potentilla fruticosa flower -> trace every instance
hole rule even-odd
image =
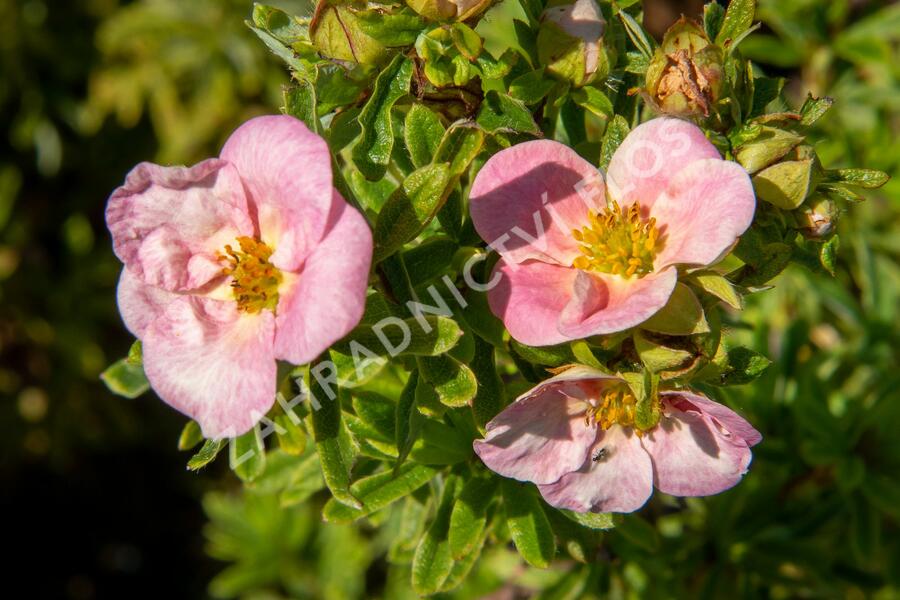
[[[502,476],[535,483],[546,501],[553,506],[580,512],[633,512],[645,504],[654,489],[676,496],[704,496],[719,493],[737,484],[747,471],[752,457],[750,448],[761,441],[761,436],[748,422],[726,406],[690,391],[662,391],[657,398],[662,416],[656,426],[643,431],[634,426],[636,398],[624,380],[584,366],[574,366],[534,387],[515,401],[487,424],[485,439],[474,441],[474,449],[486,466]]]
[[[147,163],[138,164],[109,198],[106,217],[116,254],[125,265],[118,286],[118,306],[127,328],[142,341],[145,375],[163,401],[198,421],[206,438],[232,437],[247,432],[274,403],[276,391],[276,359],[300,365],[310,361],[356,326],[362,315],[372,252],[372,235],[365,220],[333,187],[330,153],[325,141],[291,116],[264,116],[247,121],[228,138],[219,158],[207,159],[192,167],[168,167]]]
[[[470,193],[470,209],[477,232],[502,256],[494,270],[503,276],[489,294],[490,309],[503,320],[512,337],[524,344],[541,346],[626,330],[647,320],[666,304],[676,284],[679,268],[711,265],[726,255],[753,220],[756,202],[751,181],[745,170],[735,162],[724,160],[698,127],[681,119],[656,118],[633,129],[613,155],[606,176],[567,146],[547,139],[517,144],[494,155],[477,174]]]

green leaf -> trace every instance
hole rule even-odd
[[[477,124],[487,133],[494,134],[502,132],[509,133],[524,133],[537,136],[541,134],[541,130],[535,122],[531,113],[522,101],[515,99],[508,95],[491,90],[487,92],[476,117]]]
[[[404,139],[414,166],[420,168],[430,163],[436,152],[445,130],[437,114],[421,104],[413,104],[406,116],[404,127]]]
[[[475,551],[483,538],[488,520],[488,507],[492,502],[497,485],[497,479],[493,477],[473,477],[464,486],[453,508],[450,520],[449,533],[449,543],[451,554],[455,560],[461,560],[469,554]]]
[[[351,357],[355,354],[360,363],[366,358],[366,350],[377,356],[400,355],[427,356],[443,354],[455,346],[464,332],[452,318],[439,316],[422,315],[421,319],[427,326],[414,317],[403,320],[394,317],[385,318],[373,325],[359,325],[340,341],[332,345],[335,350]]]
[[[399,11],[388,12],[376,9],[356,11],[357,22],[361,31],[386,47],[401,47],[413,45],[420,32],[428,25],[427,21],[409,9],[403,9]]]
[[[657,373],[668,370],[672,370],[685,365],[693,358],[693,354],[681,349],[671,348],[651,340],[643,331],[637,330],[633,334],[635,348],[642,363],[652,372]]]
[[[358,418],[385,441],[393,443],[396,438],[396,403],[392,400],[376,393],[361,390],[354,393],[352,399],[352,405]]]
[[[504,406],[503,389],[503,384],[496,370],[494,346],[475,334],[475,353],[470,365],[478,383],[476,395],[472,402],[472,409],[476,424],[483,433],[486,424],[497,415]]]
[[[444,404],[451,407],[459,407],[467,405],[476,395],[478,385],[474,374],[470,368],[448,355],[440,355],[431,357],[422,357],[418,360],[421,377],[432,385],[440,400]]]
[[[395,444],[398,450],[398,458],[395,468],[399,468],[403,463],[414,445],[422,420],[422,416],[416,408],[416,395],[419,379],[417,370],[413,370],[410,375],[398,399],[396,412],[395,431]]]
[[[637,400],[634,419],[636,427],[641,430],[649,430],[657,425],[661,416],[660,405],[658,398],[658,388],[659,376],[646,370],[640,373],[626,372],[620,375],[626,382]]]
[[[840,245],[840,240],[838,235],[834,235],[824,243],[823,243],[820,249],[819,256],[820,262],[827,272],[834,276],[836,267],[837,256]]]
[[[304,453],[308,444],[308,436],[296,416],[285,414],[274,416],[273,420],[277,426],[276,429],[276,434],[280,448],[286,453],[290,455],[298,456]]]
[[[793,161],[783,161],[767,167],[755,175],[752,180],[757,197],[783,210],[792,210],[800,206],[811,192],[814,164],[812,159]]]
[[[624,516],[615,529],[618,534],[636,546],[651,553],[658,551],[660,544],[660,540],[659,535],[655,527],[648,521],[634,514],[629,514]]]
[[[743,310],[743,299],[730,281],[720,274],[711,270],[703,270],[690,273],[686,279],[697,287],[721,300],[730,306],[738,310]]]
[[[317,453],[311,451],[302,457],[293,467],[289,481],[280,494],[279,499],[281,507],[290,507],[306,501],[314,494],[327,486],[322,475],[320,461]]]
[[[266,464],[266,453],[258,423],[248,432],[231,440],[229,444],[229,466],[243,482],[252,482],[265,472]]]
[[[439,591],[450,574],[453,567],[453,562],[448,537],[451,513],[454,501],[459,485],[459,479],[451,476],[446,482],[434,520],[421,540],[416,550],[412,566],[412,588],[419,595],[430,595]]]
[[[473,29],[461,22],[456,22],[450,25],[451,38],[453,42],[460,54],[470,61],[477,59],[482,52],[483,42],[481,38]]]
[[[716,2],[709,2],[704,7],[703,22],[705,33],[710,40],[715,40],[722,26],[724,18],[725,11],[721,5]]]
[[[630,15],[624,11],[620,10],[618,14],[625,28],[626,33],[639,52],[645,57],[650,60],[654,52],[656,45],[652,38],[636,20]]]
[[[626,137],[630,130],[628,123],[621,115],[617,115],[609,122],[603,136],[599,164],[600,170],[606,170],[608,166],[613,154]]]
[[[442,236],[435,236],[408,250],[403,253],[403,260],[406,266],[409,277],[415,287],[448,272],[459,246],[455,240]]]
[[[481,151],[484,143],[484,134],[480,129],[464,124],[454,124],[445,133],[435,154],[434,162],[450,162],[450,174],[454,181],[464,174],[469,165]]]
[[[391,116],[391,110],[395,103],[409,93],[413,64],[411,60],[402,55],[398,54],[377,78],[371,95],[361,112],[358,119],[362,133],[360,139],[354,147],[352,153],[354,163],[368,180],[376,180],[383,177],[390,159],[394,141],[394,134]]]
[[[724,48],[729,48],[734,46],[734,42],[740,38],[752,25],[756,7],[756,0],[731,0],[728,5],[721,27],[715,38],[716,44]]]
[[[472,440],[475,435],[458,428],[447,425],[442,421],[424,417],[421,422],[421,436],[415,443],[410,453],[411,458],[418,463],[433,465],[452,465],[468,460],[473,456]],[[420,383],[420,389],[428,388],[428,384]],[[444,404],[440,406],[446,410]]]
[[[192,448],[204,441],[204,439],[199,425],[196,421],[190,420],[184,427],[179,437],[177,449],[184,451]]]
[[[817,121],[830,109],[834,102],[832,98],[828,97],[816,98],[811,95],[813,94],[808,94],[806,99],[800,110],[802,124],[807,127],[812,125]]]
[[[132,399],[136,398],[148,390],[150,386],[141,366],[132,364],[127,358],[118,360],[110,366],[101,374],[100,378],[111,392],[117,395]]]
[[[753,350],[743,347],[736,347],[727,351],[727,359],[725,367],[720,377],[720,385],[739,385],[751,382],[759,377],[772,364],[769,359]]]
[[[648,320],[641,324],[640,328],[659,333],[671,335],[691,335],[710,331],[701,305],[690,288],[681,283],[677,283],[669,300],[665,306]]]
[[[760,126],[759,134],[749,141],[738,146],[735,152],[735,158],[750,174],[754,173],[778,161],[799,144],[803,141],[803,137],[789,131],[769,126]]]
[[[285,89],[284,94],[284,110],[285,114],[292,116],[304,122],[310,130],[316,133],[320,133],[321,128],[317,113],[316,93],[312,84],[305,81],[299,81]]]
[[[131,365],[138,367],[143,367],[143,363],[142,342],[139,340],[135,340],[129,349],[128,355],[126,357],[126,361]]]
[[[522,102],[527,105],[536,104],[550,93],[550,92],[558,83],[553,79],[545,76],[543,67],[526,73],[512,80],[509,87],[509,95],[513,98]]]
[[[429,466],[407,463],[395,471],[385,471],[358,480],[351,486],[350,491],[361,503],[361,507],[357,509],[352,508],[333,499],[328,501],[323,510],[323,518],[330,523],[349,523],[369,515],[410,494],[424,485],[438,473],[437,469]]]
[[[188,470],[196,471],[213,461],[219,452],[228,442],[225,438],[220,440],[206,440],[198,453],[193,456],[187,463]]]
[[[341,441],[342,419],[341,401],[336,384],[330,381],[329,389],[323,389],[323,382],[312,374],[329,370],[329,357],[327,351],[310,369],[310,377],[309,394],[313,409],[310,416],[312,427],[313,437],[320,460],[325,481],[334,498],[352,508],[362,508],[359,502],[350,491],[350,479],[351,459]]]
[[[608,370],[594,354],[589,344],[585,340],[580,340],[570,344],[570,347],[577,362],[590,367],[601,370],[605,372]]]
[[[411,173],[396,192],[387,200],[378,217],[374,231],[375,250],[373,262],[380,262],[398,250],[406,243],[415,238],[428,224],[441,208],[445,200],[450,177],[450,168],[447,162],[427,165]]]
[[[280,39],[269,29],[269,23],[266,22],[270,16],[282,23],[284,18],[290,18],[280,10],[262,6],[256,4],[253,15],[253,22],[246,22],[247,25],[268,48],[274,54],[284,61],[292,69],[301,73],[305,73],[307,68],[289,45],[289,40],[285,39]],[[285,28],[279,27],[275,29],[280,33],[284,33]],[[266,10],[272,11],[269,15],[264,14]]]
[[[554,367],[573,362],[574,358],[569,344],[565,343],[551,346],[533,347],[522,344],[515,340],[510,340],[510,346],[513,351],[524,359],[536,364]]]
[[[572,98],[575,103],[596,115],[605,118],[611,118],[614,114],[613,104],[607,96],[597,88],[588,86],[579,89],[572,92]]]
[[[612,513],[582,513],[560,509],[559,511],[568,518],[585,527],[596,530],[606,530],[613,529],[616,525]]]
[[[826,172],[826,176],[832,181],[839,182],[845,185],[849,185],[869,189],[876,189],[886,184],[890,177],[887,173],[877,170],[871,169],[851,168],[849,169],[840,169]]]
[[[538,568],[547,568],[555,555],[556,547],[552,529],[540,501],[537,497],[533,486],[504,478],[501,483],[502,493],[508,527],[514,543],[521,556],[531,565]]]

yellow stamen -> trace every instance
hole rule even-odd
[[[283,278],[282,273],[268,261],[274,250],[261,241],[245,236],[236,238],[241,250],[234,250],[230,244],[225,245],[224,254],[220,254],[219,259],[228,263],[223,269],[223,274],[232,277],[231,287],[233,295],[240,311],[256,314],[264,309],[275,311],[279,297],[278,288]]]
[[[580,245],[580,250],[584,256],[577,257],[573,262],[573,266],[579,269],[619,275],[628,278],[635,276],[639,278],[653,271],[653,261],[662,244],[654,217],[646,220],[641,216],[639,204],[635,203],[623,210],[614,201],[611,206],[600,213],[589,215],[589,224],[579,230],[572,230],[572,236]]]

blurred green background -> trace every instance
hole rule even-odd
[[[116,313],[114,292],[120,266],[113,256],[102,216],[107,196],[136,162],[190,163],[214,154],[233,128],[251,115],[277,110],[287,74],[243,24],[251,6],[247,0],[0,0],[0,128],[4,133],[0,159],[0,494],[14,563],[4,566],[34,597],[97,598],[117,597],[394,598],[410,596],[408,572],[385,561],[387,542],[366,530],[319,524],[321,497],[289,510],[281,509],[265,482],[243,493],[221,460],[199,475],[188,473],[174,445],[185,419],[149,395],[130,401],[110,396],[97,377],[107,364],[125,354],[131,341]],[[827,167],[858,166],[885,170],[894,178],[860,205],[845,206],[837,228],[843,243],[835,279],[793,267],[776,281],[775,289],[753,296],[745,320],[757,326],[732,333],[776,362],[761,381],[730,391],[730,399],[765,435],[745,483],[720,496],[677,504],[655,504],[627,527],[608,533],[595,563],[586,567],[563,563],[544,573],[525,568],[503,548],[488,552],[456,597],[545,597],[680,598],[900,598],[900,325],[900,4],[859,0],[761,0],[757,16],[764,28],[741,47],[767,74],[787,77],[786,94],[797,107],[808,92],[835,97],[835,106],[817,126],[817,151]],[[694,14],[700,2],[645,2],[648,27],[660,34],[679,13]],[[300,2],[272,2],[296,13]]]

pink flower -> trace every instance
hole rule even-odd
[[[165,402],[198,421],[206,438],[232,437],[248,431],[273,404],[276,392],[276,359],[300,365],[313,359],[357,325],[363,313],[372,249],[371,231],[360,213],[349,206],[333,187],[330,154],[325,142],[292,116],[264,116],[247,121],[229,137],[219,158],[206,160],[192,167],[165,167],[147,163],[138,164],[109,198],[106,215],[116,254],[125,264],[118,287],[118,305],[127,328],[143,342],[144,369],[152,387]]]
[[[676,284],[678,265],[703,266],[715,263],[728,252],[754,219],[755,199],[749,176],[737,163],[723,160],[698,127],[674,118],[658,118],[638,126],[629,134],[611,159],[605,184],[601,172],[566,146],[546,139],[522,143],[495,154],[478,173],[470,193],[470,209],[477,232],[502,256],[494,271],[503,275],[489,294],[491,310],[503,320],[512,337],[524,344],[540,346],[625,330],[646,320],[666,304]]]
[[[536,483],[545,500],[553,506],[580,512],[631,512],[640,508],[649,498],[654,487],[664,493],[680,496],[703,496],[719,493],[739,483],[752,459],[750,448],[762,439],[758,432],[732,410],[707,398],[685,391],[669,391],[658,394],[663,416],[657,426],[642,433],[633,427],[634,399],[624,381],[584,366],[575,366],[537,386],[519,398],[488,424],[485,439],[474,441],[474,450],[489,468],[502,476]]]

